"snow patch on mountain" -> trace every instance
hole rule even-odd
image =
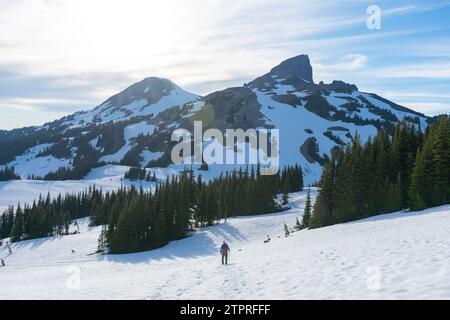
[[[402,120],[408,117],[410,117],[413,115],[410,113],[397,110],[387,103],[386,103],[375,98],[370,94],[366,93],[361,93],[361,95],[371,103],[377,107],[391,111],[398,119]],[[420,125],[422,129],[426,128],[427,126],[427,119],[424,117],[419,117],[420,121]]]
[[[96,137],[96,138],[89,141],[89,145],[94,149],[98,151],[103,152],[103,148],[97,146],[98,144],[98,142],[100,138],[100,136]]]
[[[140,155],[143,159],[140,163],[141,166],[144,167],[151,161],[159,159],[163,154],[162,152],[152,152],[148,150],[143,150]]]
[[[115,153],[110,155],[106,155],[100,158],[100,161],[109,162],[120,162],[129,151],[133,148],[134,144],[132,140],[140,135],[152,135],[154,131],[155,127],[153,125],[149,125],[146,120],[138,123],[130,125],[125,127],[124,131],[124,135],[125,143],[122,148]]]
[[[91,124],[104,124],[109,122],[126,121],[136,117],[154,115],[158,114],[176,106],[182,106],[187,103],[201,99],[198,95],[193,94],[184,90],[168,79],[156,78],[151,78],[152,81],[159,85],[164,85],[168,88],[153,94],[162,94],[162,97],[156,101],[151,101],[143,96],[148,96],[151,91],[151,87],[146,87],[141,93],[141,97],[134,95],[128,98],[127,92],[131,87],[106,101],[98,107],[90,111],[76,113],[72,118],[62,123],[63,126],[67,126],[67,129],[72,129]],[[134,98],[130,103],[123,105],[115,105],[113,98],[118,100]],[[140,84],[135,84],[135,86]],[[142,80],[146,81],[147,79]]]
[[[18,164],[16,170],[23,175],[34,174],[39,175],[72,165],[71,159],[56,159],[62,154],[77,160],[75,169],[94,168],[97,162],[118,163],[136,166],[146,165],[152,160],[160,160],[157,165],[170,167],[170,136],[176,128],[192,130],[192,122],[198,119],[205,119],[205,128],[210,125],[222,130],[240,128],[269,129],[274,127],[280,130],[280,166],[300,164],[304,170],[307,183],[317,182],[332,149],[352,141],[357,132],[363,142],[370,136],[375,136],[377,130],[384,128],[390,132],[397,121],[405,119],[412,123],[420,123],[423,131],[427,125],[427,117],[384,99],[374,94],[359,92],[357,86],[341,81],[334,81],[328,84],[321,82],[315,85],[308,55],[300,55],[282,62],[268,73],[240,87],[229,88],[203,97],[187,92],[168,79],[150,77],[133,84],[90,111],[79,112],[48,124],[15,134],[24,135],[32,141],[27,145],[39,144],[43,141],[58,144],[53,157],[31,157],[25,153],[25,147],[12,155],[7,152],[1,156],[9,161],[17,154]],[[214,165],[214,172],[219,174],[235,166],[224,166]],[[151,138],[136,141],[136,137],[141,133],[152,133]],[[11,135],[11,141],[5,140],[5,144],[13,143],[17,136]],[[146,129],[140,128],[144,120],[149,122]],[[123,141],[112,140],[123,135]],[[86,148],[86,144],[90,145],[96,152]],[[85,173],[84,169],[74,171]]]
[[[14,167],[16,172],[25,180],[29,175],[44,176],[49,173],[57,170],[61,167],[71,168],[72,163],[72,159],[59,159],[51,155],[43,156],[39,156],[40,153],[53,146],[55,144],[41,144],[34,147],[27,149],[24,154],[15,158],[15,160],[5,165],[1,165],[0,168],[4,168],[5,166]]]
[[[300,162],[305,170],[305,182],[309,184],[319,180],[322,170],[321,165],[316,162],[312,163],[306,159],[299,149],[311,135],[307,133],[307,129],[313,129],[315,134],[314,136],[317,142],[318,150],[318,155],[328,155],[331,149],[337,146],[336,142],[326,137],[323,133],[327,131],[332,127],[340,126],[347,129],[354,136],[358,134],[362,141],[366,141],[370,136],[376,136],[377,129],[372,125],[358,125],[351,123],[339,121],[331,121],[318,116],[307,110],[303,105],[295,107],[275,101],[269,94],[255,89],[254,91],[261,106],[261,111],[267,119],[267,123],[273,125],[279,130],[280,136],[280,161],[281,167],[288,165],[293,165]],[[352,141],[352,139],[341,133],[339,136],[345,144]]]

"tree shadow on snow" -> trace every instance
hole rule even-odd
[[[426,209],[419,211],[410,211],[389,213],[377,215],[370,217],[358,220],[345,223],[346,224],[356,224],[368,222],[375,222],[380,221],[393,220],[405,218],[419,216],[424,216],[428,215],[432,213],[436,213],[448,211],[450,207],[449,205],[434,207]]]
[[[48,242],[51,242],[59,239],[63,237],[64,236],[55,236],[51,237],[39,238],[27,240],[23,240],[19,242],[13,243],[11,245],[12,250],[26,247],[29,249],[35,249]]]
[[[193,235],[184,239],[173,241],[164,247],[149,251],[137,253],[123,254],[112,254],[104,256],[99,256],[97,260],[104,260],[116,263],[132,264],[143,263],[150,263],[153,261],[161,261],[165,259],[173,260],[182,259],[194,259],[214,255],[219,256],[219,249],[222,242],[224,240],[230,243],[234,241],[246,241],[246,239],[237,228],[231,225],[223,223],[215,226],[203,228]],[[217,238],[220,240],[213,240]],[[231,245],[232,251],[233,246]]]

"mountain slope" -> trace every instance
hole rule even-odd
[[[280,129],[280,166],[297,163],[304,167],[307,184],[317,181],[332,149],[348,143],[358,134],[364,141],[382,127],[391,131],[396,122],[405,120],[425,128],[429,119],[424,115],[389,101],[377,95],[358,91],[357,86],[336,80],[329,84],[313,82],[313,70],[307,55],[301,55],[284,61],[269,72],[242,86],[230,88],[201,97],[185,91],[169,80],[158,78],[148,78],[131,86],[90,111],[80,112],[40,127],[28,128],[7,132],[0,132],[0,164],[12,166],[24,177],[31,175],[43,176],[62,167],[70,169],[57,176],[61,179],[81,179],[93,168],[107,164],[118,164],[130,166],[166,167],[171,165],[171,150],[175,143],[170,140],[172,131],[182,127],[192,132],[194,120],[202,120],[204,129],[213,128],[224,129],[275,128]],[[231,167],[214,166],[211,170],[218,174]]]
[[[450,206],[444,206],[413,213],[394,213],[330,227],[313,230],[304,230],[284,238],[283,223],[293,226],[296,218],[302,215],[306,193],[291,194],[292,210],[276,214],[228,219],[228,223],[203,229],[190,238],[172,242],[166,247],[148,252],[108,257],[88,255],[95,251],[100,228],[89,228],[85,219],[80,224],[81,234],[19,242],[12,246],[13,254],[9,256],[5,246],[0,248],[0,257],[5,258],[7,266],[0,269],[0,280],[3,299],[184,299],[448,299],[450,293],[448,263],[450,248],[450,240],[447,236],[450,223]],[[219,246],[224,239],[230,243],[231,250],[230,265],[222,267],[218,253]],[[71,281],[79,271],[80,287],[66,286],[77,282]],[[272,239],[267,245],[263,242],[268,234]]]

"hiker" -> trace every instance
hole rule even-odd
[[[227,264],[228,260],[228,253],[230,252],[230,248],[229,247],[225,241],[223,241],[223,243],[221,247],[220,252],[222,256],[222,264]]]
[[[12,250],[10,246],[9,242],[7,242],[6,245],[10,255],[12,254]]]

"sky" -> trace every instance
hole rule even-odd
[[[203,95],[232,86],[239,86],[265,73],[285,59],[300,54],[308,54],[313,67],[315,82],[341,80],[356,84],[361,91],[376,93],[393,101],[429,115],[450,112],[450,1],[346,0],[239,0],[0,0],[0,130],[41,124],[81,110],[92,109],[112,95],[149,76],[165,77],[170,79],[188,91]],[[380,10],[379,20],[373,20],[373,5]],[[379,21],[379,28],[368,27],[368,21]]]

